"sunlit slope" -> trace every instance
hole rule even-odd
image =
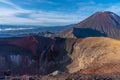
[[[73,62],[68,66],[69,72],[71,73],[83,70],[85,69],[94,68],[96,69],[101,67],[100,71],[102,74],[102,69],[104,72],[109,73],[114,72],[120,72],[120,70],[117,68],[120,67],[120,65],[117,64],[120,64],[120,41],[108,38],[102,37],[87,37],[89,38],[81,39],[79,40],[75,43],[73,53],[69,56],[71,56]],[[113,71],[109,71],[106,69],[113,69]],[[118,66],[115,69],[114,65]],[[105,71],[104,70],[104,66],[105,67]],[[108,67],[110,68],[107,68]]]

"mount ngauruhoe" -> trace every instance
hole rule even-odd
[[[77,24],[71,28],[65,31],[61,32],[61,34],[59,34],[63,37],[70,38],[76,37],[74,38],[81,38],[90,37],[101,36],[113,38],[118,39],[120,39],[120,17],[112,12],[108,12],[109,11],[105,12],[97,12],[81,22]]]

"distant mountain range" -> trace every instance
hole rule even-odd
[[[34,33],[45,32],[48,32],[46,31],[54,33],[64,30],[65,30],[69,28],[75,24],[71,24],[73,25],[59,26],[38,26],[24,25],[0,25],[0,37],[9,37],[19,35],[25,35],[30,33],[30,34]]]

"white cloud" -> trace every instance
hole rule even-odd
[[[56,2],[48,0],[38,0],[36,1],[42,3],[53,4],[51,5],[56,4],[58,4]]]
[[[17,9],[22,9],[17,5],[16,5],[9,0],[0,0],[0,3],[3,3],[11,6]]]
[[[64,25],[76,23],[80,21],[83,17],[81,16],[78,17],[77,15],[73,14],[69,14],[54,12],[47,12],[39,10],[38,11],[34,10],[30,10],[24,9],[11,2],[9,1],[11,0],[0,0],[0,2],[4,3],[11,6],[15,8],[16,9],[11,9],[0,7],[0,12],[1,10],[0,15],[0,24],[24,24],[28,25],[26,24],[37,25],[44,25],[48,26],[51,25],[49,26],[54,25]],[[18,15],[22,15],[20,14],[25,14],[29,17],[27,17],[23,16],[25,17],[17,16]]]
[[[0,8],[1,13],[0,14],[0,24],[26,24],[41,25],[47,25],[45,26],[50,25],[65,25],[75,23],[76,23],[83,17],[79,17],[79,19],[76,15],[70,14],[66,14],[54,12],[47,12],[41,11],[29,10],[21,9],[23,10],[19,9],[21,10],[10,9]],[[21,17],[15,16],[19,14],[23,14],[23,13],[28,15],[30,17],[25,18],[27,17]]]
[[[33,29],[32,27],[23,28],[19,27],[21,28],[0,28],[0,31],[5,31],[18,30],[22,30]]]
[[[120,8],[120,3],[118,4],[114,4],[108,8],[104,9],[107,11],[110,11],[115,13],[120,14],[120,10],[119,6]]]
[[[48,26],[51,24],[52,25],[57,25],[55,24],[60,25],[64,25],[76,23],[81,20],[75,19],[71,18],[73,19],[70,18],[66,19],[62,18],[64,19],[51,18],[43,17],[33,18],[35,19],[24,18],[20,18],[12,16],[8,18],[6,17],[1,17],[0,19],[0,23],[3,24],[11,24],[9,23],[14,24],[27,24],[40,25],[47,25],[45,26],[49,25]]]
[[[46,12],[48,11],[36,10],[29,10],[22,8],[19,6],[13,3],[9,0],[0,0],[0,3],[3,3],[10,6],[15,7],[11,9],[10,9],[3,7],[0,6],[0,24],[18,24],[39,25],[51,26],[52,25],[64,25],[77,23],[89,16],[90,16],[90,12],[92,14],[94,12],[98,11],[102,11],[107,10],[112,11],[119,14],[120,10],[119,8],[120,4],[115,5],[111,5],[113,6],[106,8],[108,7],[105,7],[101,4],[96,4],[96,3],[92,1],[87,3],[78,3],[79,7],[77,11],[72,13],[64,13],[53,11],[49,12],[51,11]],[[49,1],[47,0],[41,0],[44,1]],[[82,7],[81,6],[81,5],[86,5]]]

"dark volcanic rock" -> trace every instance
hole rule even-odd
[[[73,48],[72,44],[73,45],[76,40],[72,39],[66,39],[57,37],[55,38],[50,38],[39,36],[27,36],[29,37],[24,37],[18,38],[20,37],[6,38],[1,38],[0,41],[0,71],[4,71],[3,72],[9,69],[10,70],[12,71],[12,74],[48,74],[56,70],[67,71],[66,66],[67,65],[71,63],[71,58],[66,54],[71,53],[72,53]]]
[[[73,31],[74,36],[78,37],[76,38],[81,38],[90,37],[92,34],[93,37],[97,36],[100,37],[98,36],[102,36],[106,37],[107,35],[107,34],[99,32],[99,31],[88,28],[74,28]]]

